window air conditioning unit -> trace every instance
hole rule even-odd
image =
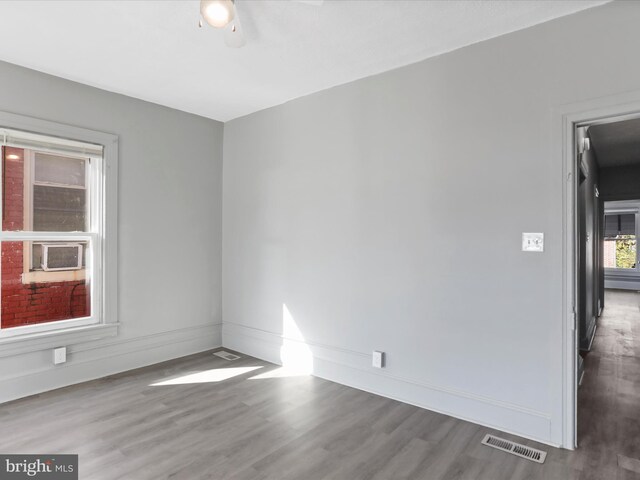
[[[42,243],[42,267],[44,271],[78,270],[82,268],[83,245],[79,243]]]

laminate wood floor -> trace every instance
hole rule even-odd
[[[626,478],[640,479],[640,292],[608,289],[605,294],[605,308],[599,321],[592,349],[585,357],[585,375],[578,393],[578,443],[584,477],[589,479]]]
[[[418,479],[464,479],[511,480],[596,479],[613,480],[640,479],[640,315],[638,293],[607,291],[607,310],[600,322],[594,349],[587,357],[585,381],[580,391],[580,448],[574,452],[556,449],[368,393],[309,376],[283,376],[279,367],[246,356],[232,362],[204,353],[0,405],[0,453],[79,453],[81,479],[179,479],[297,480]],[[488,431],[549,452],[545,464],[540,465],[479,444]]]

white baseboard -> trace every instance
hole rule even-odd
[[[192,327],[128,339],[113,338],[106,342],[99,342],[75,345],[68,348],[68,362],[60,365],[49,365],[41,370],[26,373],[14,372],[0,379],[0,403],[95,379],[216,348],[221,346],[221,324]]]
[[[550,415],[526,407],[447,387],[427,383],[418,379],[403,377],[380,370],[372,368],[369,355],[330,346],[309,342],[300,342],[311,352],[313,359],[313,375],[342,384],[454,417],[557,447],[559,445],[551,440],[551,419]],[[277,364],[281,364],[280,351],[284,339],[281,334],[257,329],[225,321],[222,333],[222,343],[224,347]]]

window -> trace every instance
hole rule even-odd
[[[2,195],[2,229],[0,235],[1,258],[0,295],[0,339],[58,330],[64,330],[104,324],[107,320],[103,306],[105,294],[106,211],[105,194],[106,183],[104,145],[38,134],[0,127],[2,171],[1,191]]]
[[[633,213],[606,213],[605,218],[604,253],[604,264],[605,268],[611,268],[631,270],[637,269],[638,265],[637,256],[637,239],[636,234],[637,214]]]

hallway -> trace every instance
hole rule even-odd
[[[592,350],[585,358],[585,373],[583,382],[578,392],[578,429],[579,457],[584,464],[580,466],[584,477],[590,471],[598,478],[629,478],[640,478],[640,293],[635,291],[607,290],[605,296],[605,308],[599,322]]]

